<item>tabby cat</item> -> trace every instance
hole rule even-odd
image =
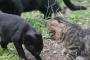
[[[50,21],[49,23],[49,27],[48,25],[49,31],[54,31],[52,32],[51,32],[53,36],[57,39],[58,39],[59,40],[58,41],[63,43],[64,50],[63,53],[65,57],[65,59],[63,60],[90,60],[90,28],[86,29],[82,29],[79,25],[75,24],[73,24],[69,22],[64,18],[60,17],[55,17],[57,18],[51,19],[51,23]],[[52,24],[54,23],[55,23],[56,21],[56,24],[59,25],[55,27],[55,24]],[[58,37],[58,38],[56,36],[56,34],[57,34]],[[54,22],[52,23],[52,20]],[[58,35],[57,33],[55,32],[58,32]],[[57,29],[54,29],[55,28]]]

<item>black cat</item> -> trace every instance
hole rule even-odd
[[[50,17],[52,13],[55,13],[62,10],[57,1],[53,0],[0,0],[0,10],[2,10],[4,12],[12,14],[21,15],[22,12],[26,12],[36,10],[38,10],[43,13],[45,17]],[[73,4],[72,4],[70,0],[63,0],[67,7],[71,9],[72,10],[86,10],[86,7],[82,6],[77,6]]]
[[[34,57],[35,55],[36,60],[41,60],[41,57],[39,56],[41,51],[42,51],[43,47],[43,41],[42,36],[40,32],[40,31],[37,30],[30,25],[26,22],[24,21],[26,20],[24,20],[18,16],[10,14],[8,14],[0,12],[0,32],[1,40],[0,44],[2,48],[7,48],[8,43],[13,42],[16,49],[20,57],[24,59],[27,59],[25,55],[24,51],[22,47],[22,44],[24,44],[25,48],[30,52],[31,52]]]

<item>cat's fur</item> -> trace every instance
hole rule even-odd
[[[55,22],[56,20],[59,24],[58,28],[60,29],[58,29],[59,31],[57,32],[61,35],[57,35],[59,36],[58,39],[58,41],[59,39],[61,43],[62,42],[64,47],[64,51],[63,52],[65,56],[65,60],[82,60],[80,59],[86,60],[90,60],[90,28],[86,29],[82,29],[79,25],[75,24],[73,24],[69,22],[64,18],[60,17],[56,17],[56,18],[50,20],[54,21],[54,24]],[[51,29],[55,31],[53,32],[55,33],[51,33],[55,36],[55,34],[57,30],[57,29],[55,30],[56,29]],[[58,27],[52,26],[55,24],[52,25],[51,26],[56,28]],[[50,28],[52,27],[49,27],[50,32],[51,31]]]

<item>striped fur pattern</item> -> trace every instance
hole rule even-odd
[[[58,39],[60,42],[63,42],[64,49],[63,53],[65,57],[65,59],[63,60],[83,60],[81,59],[86,60],[90,60],[89,56],[90,58],[90,28],[86,29],[82,29],[79,25],[70,23],[71,22],[65,21],[67,20],[61,17],[57,17],[53,19],[50,20],[57,21],[59,24],[58,28],[59,28],[58,31],[59,29],[58,33],[61,34],[57,36],[59,36]],[[54,29],[54,34],[52,33],[54,36],[55,34],[57,30],[57,28],[55,31]],[[49,32],[50,30],[51,32],[50,27],[47,27],[49,28]],[[55,27],[54,25],[53,27]]]

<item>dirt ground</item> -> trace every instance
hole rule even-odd
[[[59,44],[55,41],[48,39],[47,40],[44,40],[44,48],[41,54],[42,60],[65,60],[63,59],[64,56],[62,55],[62,44]],[[31,54],[28,54],[28,52],[26,54],[28,56],[29,60],[35,60],[35,58],[34,57],[31,57],[32,55]],[[31,56],[30,55],[31,55]],[[30,56],[30,57],[29,56]]]

